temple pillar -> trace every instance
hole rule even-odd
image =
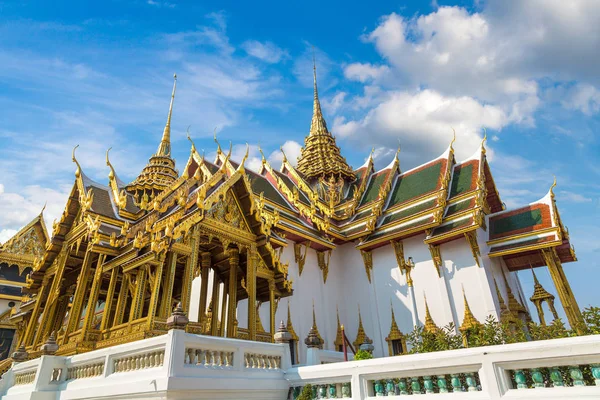
[[[49,289],[49,279],[44,277],[42,284],[38,292],[38,299],[36,300],[35,305],[24,336],[21,345],[28,346],[32,345],[34,334],[38,329],[38,321],[41,309],[41,304],[43,300],[47,298]]]
[[[274,343],[275,328],[276,320],[275,321],[276,307],[277,305],[275,301],[275,295],[276,287],[274,279],[270,279],[268,283],[269,287],[269,291],[270,313],[270,327],[271,339]]]
[[[213,280],[212,301],[211,300],[212,308],[212,314],[210,331],[212,336],[218,336],[219,320],[219,303],[220,287],[220,283],[217,273],[215,269],[213,276]]]
[[[582,328],[583,320],[580,310],[563,270],[561,263],[554,249],[542,249],[541,251],[555,286],[564,309],[571,328],[580,333]]]
[[[83,261],[82,266],[77,282],[75,293],[74,295],[67,325],[63,339],[63,344],[67,344],[69,335],[78,329],[79,322],[81,315],[83,302],[88,293],[87,294],[88,283],[91,271],[91,266],[93,254],[90,249],[91,247],[89,244]]]
[[[49,291],[49,295],[44,307],[44,308],[36,337],[40,336],[42,341],[50,333],[56,312],[58,300],[60,294],[62,281],[65,267],[68,256],[67,244],[64,243],[58,258],[57,267],[53,277],[51,286]],[[35,343],[38,343],[37,337]]]
[[[118,268],[114,267],[111,271],[110,281],[106,297],[105,305],[104,309],[101,323],[100,330],[104,330],[108,328],[109,320],[112,311],[117,280],[118,272]]]
[[[152,289],[151,296],[149,301],[148,316],[148,328],[151,330],[155,321],[158,304],[160,287],[162,276],[163,269],[165,262],[165,256],[163,255],[160,260],[159,264],[155,268],[153,280],[151,280]]]
[[[181,304],[183,311],[187,314],[189,310],[190,299],[191,295],[191,289],[194,272],[196,270],[199,256],[198,244],[200,231],[198,224],[194,228],[190,241],[191,253],[186,262],[182,283],[181,298]]]
[[[100,288],[102,283],[102,265],[106,257],[106,255],[101,254],[98,258],[96,268],[88,298],[87,306],[82,329],[82,338],[87,338],[87,333],[92,327],[93,321],[94,321],[96,305],[98,300]]]
[[[129,322],[132,322],[140,318],[142,313],[144,303],[147,269],[150,266],[145,265],[138,267],[134,288],[134,294],[131,305],[129,318]]]
[[[258,256],[256,246],[254,244],[248,249],[246,285],[248,296],[248,323],[249,339],[255,341],[257,337],[256,316],[257,311],[256,308],[256,270],[258,262]]]
[[[112,326],[116,326],[123,323],[124,315],[125,310],[128,298],[129,290],[129,274],[124,273],[122,276],[121,285],[119,293],[115,312],[113,321]]]
[[[223,292],[221,296],[222,297],[221,308],[221,316],[220,327],[219,332],[220,330],[220,336],[225,337],[226,327],[227,327],[226,322],[230,318],[227,314],[228,306],[227,300],[228,296],[228,281],[225,281],[223,287]]]
[[[228,286],[229,286],[228,291],[229,299],[227,315],[227,337],[234,338],[234,326],[237,304],[237,282],[238,284],[237,272],[239,265],[239,248],[231,248],[229,251],[229,262],[230,266]]]
[[[538,313],[538,315],[540,322],[541,325],[545,326],[546,324],[545,318],[541,301],[535,301],[534,303]]]
[[[211,252],[201,252],[201,284],[199,304],[199,316],[198,321],[202,324],[206,318],[208,289],[208,285],[209,275],[211,263]]]
[[[173,290],[175,273],[177,261],[177,256],[174,252],[170,252],[167,258],[167,268],[163,285],[163,289],[159,312],[159,316],[166,319],[170,315],[171,311],[172,301],[172,294]]]

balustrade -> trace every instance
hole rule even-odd
[[[186,348],[185,352],[186,356],[184,362],[185,365],[196,366],[200,367],[229,369],[233,368],[233,362],[234,352],[232,351],[215,350],[211,349],[191,348]]]
[[[89,378],[102,375],[104,372],[104,362],[96,362],[94,363],[72,366],[67,369],[67,376],[66,380],[71,380],[78,379]]]
[[[25,385],[33,383],[35,379],[36,374],[36,370],[15,374],[14,380],[14,384],[15,386],[20,385]]]
[[[250,353],[244,353],[245,368],[257,369],[270,370],[276,370],[281,368],[281,356],[277,356],[264,354]]]
[[[164,366],[163,365],[164,361],[164,350],[155,351],[124,357],[113,360],[113,372],[117,373],[134,371]]]
[[[511,378],[512,388],[517,390],[545,388],[552,387],[571,387],[594,386],[600,386],[600,364],[587,364],[585,365],[571,365],[557,366],[542,368],[517,369],[509,371]]]

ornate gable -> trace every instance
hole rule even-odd
[[[22,273],[25,268],[32,267],[35,259],[43,256],[48,237],[44,223],[42,213],[41,213],[3,245],[0,245],[0,263],[6,263],[10,265],[17,265],[19,269],[19,273]]]

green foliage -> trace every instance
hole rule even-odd
[[[450,324],[440,329],[436,332],[429,332],[424,330],[424,327],[420,326],[416,327],[413,331],[408,334],[406,338],[411,347],[410,354],[419,353],[458,349],[462,347],[462,340],[461,336],[455,333],[455,327],[453,323]]]
[[[588,335],[589,334],[600,334],[600,307],[591,306],[584,309],[582,313],[583,318],[586,325]]]
[[[303,387],[301,392],[299,396],[298,396],[296,400],[312,400],[312,386],[309,384],[308,384]]]
[[[373,357],[373,355],[367,351],[365,350],[358,350],[354,356],[354,360],[363,360],[372,359]]]
[[[534,323],[533,322],[529,324],[529,329],[530,335],[532,340],[546,340],[550,339],[563,338],[576,335],[573,331],[567,329],[560,318],[555,320],[549,325],[542,325]]]

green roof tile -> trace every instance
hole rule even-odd
[[[426,194],[436,190],[440,177],[442,165],[442,161],[441,160],[432,165],[423,169],[400,176],[393,190],[390,205],[399,204]]]
[[[473,174],[474,168],[473,164],[468,164],[455,167],[451,186],[450,191],[450,198],[454,197],[462,193],[472,190]]]
[[[417,205],[390,215],[385,216],[382,225],[384,225],[416,214],[422,211],[433,208],[437,204],[436,199],[433,199]]]
[[[519,213],[503,218],[500,216],[494,219],[490,222],[490,235],[502,235],[517,230],[533,227],[543,222],[542,213],[540,209],[533,209],[531,210],[527,209]]]
[[[433,237],[448,233],[449,232],[458,229],[467,227],[473,224],[473,217],[463,219],[435,228],[431,236]]]
[[[458,213],[462,211],[464,211],[475,206],[475,199],[468,199],[451,205],[447,208],[445,217],[448,217]]]
[[[380,172],[373,176],[371,178],[366,190],[361,201],[360,206],[368,203],[374,200],[378,197],[381,187],[384,183],[387,177],[391,171],[390,170],[386,170]]]

